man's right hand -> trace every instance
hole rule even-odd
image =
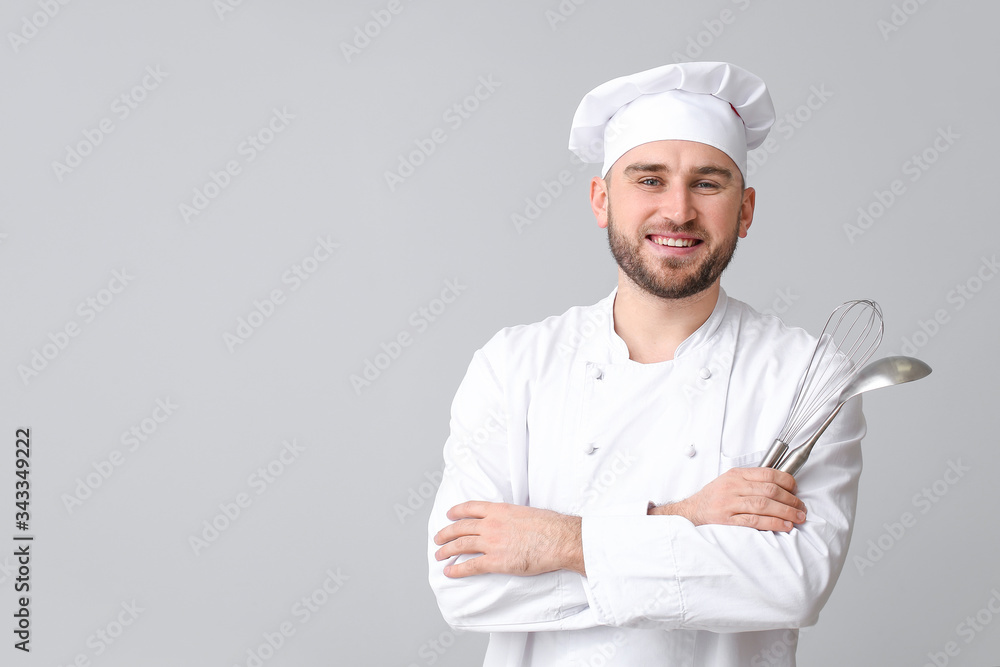
[[[724,473],[687,499],[678,502],[650,508],[649,514],[684,516],[695,525],[715,524],[745,526],[764,531],[789,532],[795,523],[803,523],[807,517],[804,503],[794,495],[796,488],[795,478],[788,473],[768,468],[733,468]]]

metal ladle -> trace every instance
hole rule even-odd
[[[896,385],[920,379],[931,373],[932,369],[921,360],[904,356],[893,356],[880,359],[865,366],[857,375],[840,393],[837,406],[809,440],[792,451],[777,464],[773,466],[794,476],[807,460],[814,445],[837,415],[846,402],[859,394],[879,388]]]

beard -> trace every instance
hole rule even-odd
[[[728,266],[735,252],[739,236],[739,214],[731,236],[720,239],[721,243],[700,259],[664,257],[643,259],[641,253],[645,240],[645,233],[631,240],[614,225],[610,199],[608,203],[608,239],[611,252],[622,271],[637,285],[649,294],[666,299],[681,299],[693,296],[711,287]],[[704,244],[711,240],[701,229],[693,225],[671,226],[667,232],[697,234]]]

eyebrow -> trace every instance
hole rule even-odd
[[[712,175],[724,178],[728,181],[733,179],[733,173],[728,168],[710,165],[706,165],[695,169],[693,173],[701,175]]]
[[[638,173],[669,173],[670,169],[665,164],[659,163],[634,163],[629,165],[623,170],[623,174],[627,176],[631,176]],[[705,165],[691,170],[691,173],[699,175],[714,175],[725,179],[729,181],[733,180],[733,174],[731,170],[724,167],[712,165]]]
[[[623,175],[630,176],[637,173],[661,173],[669,171],[666,165],[654,163],[632,163],[623,170]]]

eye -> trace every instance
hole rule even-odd
[[[637,182],[644,185],[653,186],[660,185],[661,181],[657,178],[653,177],[644,177]]]
[[[717,189],[720,187],[718,183],[707,181],[700,181],[695,183],[694,187],[698,189]]]

